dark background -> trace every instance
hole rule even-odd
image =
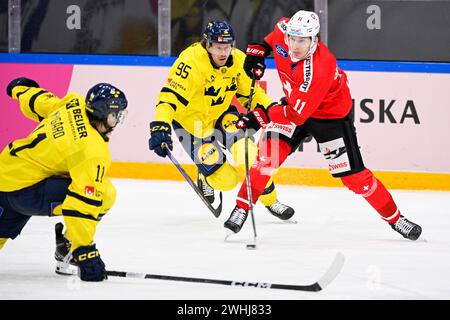
[[[22,0],[21,7],[22,31],[21,52],[49,53],[111,54],[158,55],[158,0]],[[450,1],[373,1],[351,0],[328,0],[328,45],[338,59],[347,59],[450,62]],[[172,0],[171,11],[171,55],[177,55],[190,44],[199,40],[203,29],[208,21],[217,19],[229,21],[235,31],[238,48],[243,49],[249,41],[261,41],[264,36],[272,30],[275,23],[281,16],[289,17],[299,10],[314,10],[314,1],[310,0],[224,0],[220,1],[206,0]],[[8,52],[8,0],[0,0],[0,51]],[[70,30],[65,23],[70,16],[66,11],[69,5],[78,5],[81,11],[81,29]],[[367,22],[373,14],[367,12],[367,7],[377,5],[380,11],[380,29],[368,29]]]

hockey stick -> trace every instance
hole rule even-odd
[[[327,286],[337,277],[343,266],[345,259],[342,253],[338,252],[335,257],[331,265],[322,277],[317,281],[308,285],[297,285],[281,284],[257,282],[237,281],[213,279],[174,276],[150,274],[139,273],[119,271],[106,271],[107,276],[117,277],[164,280],[212,284],[232,286],[249,287],[267,289],[277,289],[316,292],[323,290]]]
[[[247,244],[246,247],[248,249],[256,249],[256,242],[257,236],[253,208],[251,184],[249,170],[249,159],[248,144],[249,136],[248,131],[246,128],[244,132],[245,146],[245,164],[246,180],[247,192],[249,204],[249,209],[251,217],[253,229],[254,236],[253,240],[253,244]],[[254,92],[255,82],[256,80],[253,74],[250,91],[249,98],[246,108],[248,114],[251,110],[251,105],[252,99]]]
[[[217,208],[214,208],[205,197],[182,167],[172,154],[170,150],[167,145],[168,144],[163,143],[162,146],[166,153],[169,158],[192,188],[199,196],[200,198],[205,204],[208,208],[213,214],[217,219],[220,215],[222,210],[222,199],[223,197],[221,191],[220,194],[220,203]]]

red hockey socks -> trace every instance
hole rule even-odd
[[[363,171],[341,178],[344,185],[357,194],[362,195],[369,204],[380,214],[381,218],[390,223],[394,223],[400,218],[400,213],[390,193],[385,187],[373,174],[370,170],[364,169]]]
[[[263,192],[270,178],[276,169],[279,168],[286,159],[291,149],[288,143],[282,140],[273,138],[269,138],[262,142],[259,148],[257,157],[249,172],[251,185],[252,200],[253,204],[256,203],[259,197]],[[245,179],[239,191],[236,202],[239,207],[245,210],[249,210],[250,204],[248,200],[249,199],[247,191],[247,180]]]

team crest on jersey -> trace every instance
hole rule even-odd
[[[219,96],[216,100],[212,99],[211,107],[212,106],[223,104],[224,100],[225,102],[225,97],[223,97]]]
[[[277,44],[275,46],[277,54],[283,57],[283,58],[287,58],[288,57],[288,53],[286,51],[281,45]]]
[[[219,93],[221,88],[219,88],[216,90],[214,86],[210,86],[210,87],[204,89],[204,95],[207,96],[217,96]]]

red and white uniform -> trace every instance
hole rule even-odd
[[[293,123],[301,126],[309,117],[323,119],[343,118],[349,113],[352,103],[345,73],[337,67],[336,59],[323,42],[319,41],[317,48],[312,56],[293,64],[288,54],[289,50],[285,42],[283,31],[289,18],[282,18],[276,25],[273,31],[263,39],[273,48],[275,62],[287,101],[289,105],[270,108],[269,118],[274,122],[286,124]]]
[[[350,111],[352,103],[345,73],[337,67],[336,59],[324,44],[319,40],[316,50],[306,59],[293,63],[289,55],[289,49],[285,42],[284,30],[289,19],[281,18],[272,32],[263,39],[273,49],[276,65],[288,105],[277,105],[269,109],[269,117],[272,122],[272,128],[278,124],[283,125],[292,133],[296,126],[303,125],[309,118],[320,119],[334,119],[335,123],[349,121],[346,117]],[[380,215],[387,222],[394,223],[399,219],[400,213],[391,195],[381,182],[377,179],[369,169],[362,167],[360,171],[340,177],[345,186],[354,192],[361,195]],[[262,141],[257,157],[249,173],[250,177],[252,193],[252,202],[255,203],[273,172],[285,161],[292,148],[286,140],[269,137]],[[245,181],[239,191],[236,203],[238,207],[248,210],[250,204]],[[356,132],[350,132],[355,135],[355,140],[347,139],[345,151],[354,151],[358,158],[359,148],[356,142]],[[304,127],[314,126],[314,121],[309,121]],[[266,128],[270,130],[271,123]],[[337,137],[343,141],[343,137]],[[350,131],[355,130],[350,127]]]

